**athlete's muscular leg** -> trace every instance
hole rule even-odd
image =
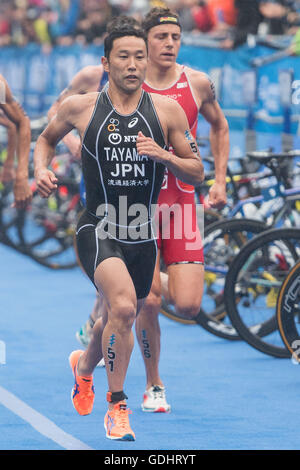
[[[100,324],[103,329],[104,328],[103,319],[104,315],[106,315],[106,305],[103,296],[101,295],[97,292],[96,297],[93,308],[88,320],[87,320],[85,325],[87,333],[91,338],[92,336],[92,331],[93,333],[95,326],[96,328],[96,321],[98,321],[98,329],[100,326]]]
[[[90,316],[95,321],[102,315],[102,311],[105,310],[105,304],[103,296],[101,295],[97,292],[96,294],[96,298],[94,304],[93,309]]]
[[[123,386],[134,342],[132,327],[136,316],[137,304],[135,289],[127,269],[123,261],[118,258],[108,258],[101,263],[97,268],[95,272],[94,279],[99,291],[103,294],[107,307],[108,318],[102,334],[102,349],[105,360],[109,391],[114,392],[123,390]],[[78,373],[81,375],[91,375],[96,365],[99,358],[99,352],[97,358],[92,343],[83,354],[80,360]],[[101,342],[98,345],[98,352],[101,348]],[[116,283],[116,273],[118,273],[118,278]]]
[[[103,357],[101,343],[102,345],[102,340],[103,330],[107,322],[107,308],[104,300],[102,296],[100,296],[101,302],[98,301],[98,295],[95,303],[95,307],[92,313],[95,313],[95,317],[93,318],[95,322],[92,328],[90,325],[89,336],[90,334],[89,351],[89,361],[88,366],[86,366],[86,360],[83,355],[80,359],[80,371],[87,367],[88,370],[95,368],[99,362]]]
[[[136,335],[140,347],[146,370],[147,389],[154,385],[164,386],[160,378],[158,368],[160,352],[160,329],[158,316],[160,311],[161,301],[160,267],[160,257],[158,252],[154,274],[150,293],[146,299],[144,304],[139,313],[136,320]]]
[[[165,295],[175,307],[177,312],[188,318],[196,317],[199,312],[201,304],[203,292],[204,274],[204,266],[201,264],[195,264],[191,263],[189,264],[173,264],[168,266],[168,291]],[[165,282],[161,285],[165,290]]]

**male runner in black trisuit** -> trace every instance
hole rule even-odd
[[[179,102],[187,116],[194,137],[197,129],[198,113],[200,113],[210,125],[210,142],[215,162],[216,180],[209,192],[209,202],[213,208],[221,208],[226,203],[226,169],[229,152],[229,130],[227,122],[216,99],[212,82],[206,74],[176,63],[180,45],[181,29],[178,16],[168,9],[162,8],[152,8],[143,20],[143,29],[147,32],[148,60],[146,78],[142,88],[149,92],[167,95]],[[202,247],[187,249],[190,244],[185,235],[176,240],[171,230],[170,239],[158,239],[158,257],[151,290],[136,321],[136,331],[146,370],[146,389],[143,396],[142,410],[149,412],[169,412],[171,407],[166,398],[166,391],[159,373],[160,338],[159,314],[161,306],[161,293],[173,304],[176,311],[189,318],[197,315],[201,305],[204,275]],[[79,71],[48,112],[49,117],[53,116],[59,105],[66,97],[77,93],[81,94],[98,90],[103,84],[105,76],[102,64],[95,66],[86,67]],[[168,206],[179,204],[183,207],[194,205],[194,188],[183,184],[168,171],[157,203]],[[90,339],[95,321],[102,322],[103,328],[107,317],[104,303],[100,295],[97,295],[93,310],[80,330],[76,332],[76,337],[85,348]],[[69,134],[64,140],[71,151],[78,146],[78,138]],[[167,267],[167,273],[160,273],[160,256]],[[118,17],[119,24],[124,24],[126,18]],[[104,357],[98,364],[104,366]]]
[[[94,394],[92,373],[104,351],[109,390],[107,396],[109,406],[104,422],[107,438],[122,440],[134,440],[135,436],[130,427],[123,386],[133,346],[132,328],[136,315],[150,291],[156,255],[156,243],[152,232],[151,215],[151,205],[156,203],[163,178],[164,165],[179,178],[189,184],[198,185],[203,179],[203,167],[196,143],[190,132],[188,122],[183,110],[176,102],[160,95],[151,95],[143,91],[141,87],[145,77],[147,58],[146,42],[143,31],[135,28],[125,29],[121,28],[110,31],[105,40],[105,55],[102,59],[104,70],[109,74],[109,87],[101,93],[92,93],[70,97],[63,102],[55,116],[37,141],[34,157],[37,187],[41,197],[48,197],[57,187],[57,180],[52,171],[48,170],[57,142],[75,127],[79,133],[82,143],[82,160],[86,191],[86,210],[79,222],[77,232],[77,242],[81,261],[95,286],[104,298],[108,313],[108,320],[102,335],[102,351],[97,323],[93,330],[93,337],[86,351],[74,351],[70,356],[70,363],[75,376],[72,401],[79,414],[89,414],[93,408]],[[121,209],[125,196],[128,209]],[[174,148],[174,154],[167,151],[169,144]],[[143,214],[143,218],[137,217],[136,209]]]

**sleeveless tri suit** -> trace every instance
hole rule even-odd
[[[161,220],[162,220],[163,209],[160,210],[160,228],[158,240],[158,245],[166,265],[181,263],[204,263],[203,249],[200,232],[197,222],[194,187],[181,181],[166,169],[163,182],[158,201],[159,207],[177,205],[181,207],[181,221],[174,215],[170,220],[171,227],[166,231],[164,236]],[[150,93],[157,93],[176,100],[184,110],[188,120],[191,132],[195,138],[196,136],[199,110],[195,99],[189,79],[184,67],[182,67],[182,71],[178,80],[167,89],[155,89],[144,82],[143,89]],[[181,231],[176,228],[176,224],[181,226]]]
[[[141,98],[135,111],[129,115],[121,115],[114,107],[105,88],[99,94],[89,123],[82,140],[82,168],[85,190],[85,210],[79,220],[76,233],[78,255],[83,268],[94,284],[94,271],[102,261],[111,257],[118,257],[124,261],[135,286],[137,298],[145,298],[150,291],[156,259],[157,244],[153,226],[153,208],[157,201],[163,180],[165,167],[144,155],[139,155],[136,148],[137,131],[142,131],[144,135],[150,137],[162,148],[167,148],[163,132],[150,95],[142,90]]]

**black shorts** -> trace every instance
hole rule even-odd
[[[112,257],[116,257],[123,260],[132,279],[136,292],[137,299],[145,298],[150,292],[156,260],[157,250],[157,245],[155,240],[147,240],[137,243],[122,241],[110,238],[98,239],[96,229],[101,220],[85,210],[79,219],[77,226],[76,239],[78,257],[83,269],[94,284],[94,273],[99,264],[106,259]]]

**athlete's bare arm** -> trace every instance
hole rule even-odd
[[[168,151],[164,150],[151,139],[139,134],[137,141],[137,149],[140,155],[147,155],[151,158],[162,163],[179,179],[191,185],[197,186],[204,180],[204,170],[197,144],[189,129],[189,124],[185,113],[179,104],[175,101],[164,96],[156,94],[151,94],[153,101],[166,138],[166,142],[173,147],[175,154]]]
[[[82,137],[87,126],[94,108],[98,93],[90,93],[86,95],[75,95],[67,98],[61,105],[55,115],[38,139],[35,147],[34,156],[34,169],[38,193],[43,197],[49,197],[52,192],[56,190],[57,186],[57,179],[55,175],[48,167],[55,153],[55,149],[58,142],[73,129],[77,129],[78,133]]]
[[[190,69],[187,70],[199,105],[199,111],[210,125],[210,140],[211,150],[214,158],[215,166],[215,183],[211,188],[209,194],[209,202],[212,208],[222,208],[226,203],[226,174],[229,155],[229,128],[228,123],[216,99],[214,84],[207,75],[201,72]]]
[[[0,104],[0,109],[2,109],[9,120],[15,124],[17,131],[17,163],[16,176],[14,184],[14,198],[15,200],[14,205],[18,208],[23,208],[31,201],[32,193],[28,181],[28,168],[30,148],[31,136],[30,120],[29,119],[22,108],[13,97],[9,87],[4,77],[0,75],[0,80],[2,84],[2,87],[5,91],[5,102]]]
[[[0,176],[0,180],[3,184],[11,182],[15,179],[15,159],[17,143],[17,129],[15,124],[7,118],[3,111],[0,111],[0,126],[6,127],[7,135],[7,155],[2,167],[2,170]]]
[[[52,105],[48,112],[48,119],[51,120],[56,114],[61,103],[67,98],[76,94],[85,94],[98,91],[104,72],[103,67],[101,64],[97,66],[87,66],[80,70],[74,77],[67,88],[63,90],[58,99]],[[79,158],[80,148],[80,139],[76,135],[68,134],[64,137],[63,141],[69,150],[71,154]]]

